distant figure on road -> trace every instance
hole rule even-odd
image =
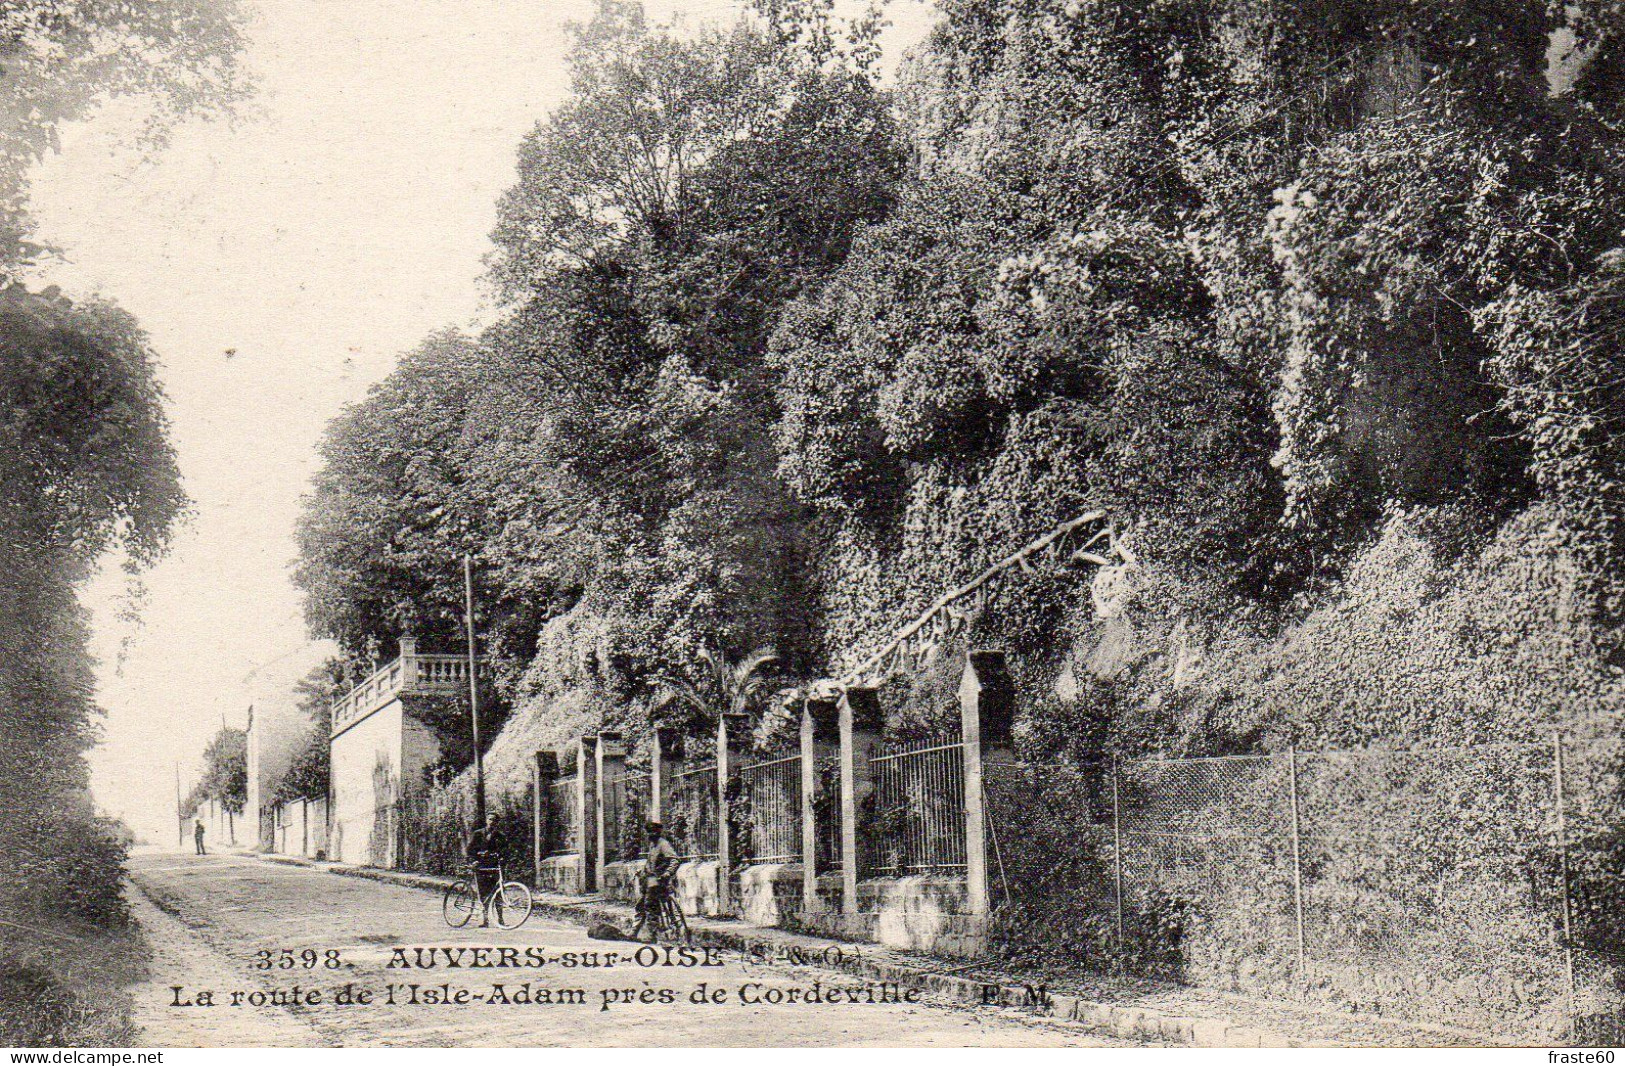
[[[206,853],[204,842],[205,834],[204,826],[200,819],[195,821],[194,830],[194,836],[196,852],[197,855],[205,855]]]
[[[474,869],[478,894],[482,901],[482,927],[489,925],[489,903],[499,886],[501,857],[506,848],[506,842],[494,815],[488,815],[484,824],[471,834],[467,851],[467,859]],[[501,900],[497,899],[500,916]]]

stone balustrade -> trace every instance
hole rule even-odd
[[[409,641],[404,641],[400,657],[381,667],[334,702],[332,706],[332,731],[334,736],[400,696],[425,695],[458,696],[468,692],[469,665],[466,657],[460,655],[426,654],[416,652]],[[482,658],[477,664],[482,678],[489,676],[490,661]]]

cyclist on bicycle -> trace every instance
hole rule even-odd
[[[489,906],[499,887],[502,855],[506,848],[506,842],[494,815],[488,815],[484,824],[471,834],[467,849],[467,859],[474,871],[478,895],[482,903],[482,928],[489,925]],[[500,919],[502,902],[498,895],[496,902]]]
[[[643,877],[642,893],[637,908],[637,922],[632,935],[635,939],[646,924],[653,935],[658,927],[657,916],[663,901],[671,896],[673,882],[679,862],[677,852],[665,835],[662,823],[651,820],[647,825],[648,842]]]

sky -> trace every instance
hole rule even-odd
[[[43,277],[74,295],[109,295],[140,319],[158,353],[180,467],[194,508],[167,558],[144,575],[139,598],[113,565],[82,593],[92,616],[105,740],[90,756],[97,804],[155,840],[173,831],[176,771],[189,788],[206,741],[224,722],[242,727],[250,701],[300,675],[328,650],[308,639],[290,574],[299,501],[317,464],[315,448],[325,423],[390,371],[397,356],[437,328],[477,324],[490,314],[479,279],[499,193],[512,181],[518,140],[566,93],[564,24],[589,15],[593,0],[261,0],[253,6],[245,62],[257,77],[257,97],[234,121],[190,121],[159,154],[144,157],[126,146],[142,115],[138,103],[116,102],[64,133],[61,151],[40,164],[32,190],[40,237],[65,251]],[[928,0],[892,0],[886,44],[888,66],[923,36],[931,17]],[[731,19],[734,0],[646,0],[653,19]]]

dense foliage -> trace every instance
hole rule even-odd
[[[12,921],[0,931],[0,1042],[110,1044],[125,1039],[114,1000],[85,1003],[63,980],[102,987],[127,969],[119,958],[108,956],[99,978],[62,949],[107,939],[120,920],[123,843],[91,809],[84,753],[96,737],[92,665],[76,589],[104,554],[120,548],[136,569],[158,557],[184,504],[148,342],[132,318],[103,301],[70,301],[53,288],[31,293],[16,280],[41,254],[25,209],[32,166],[58,141],[58,130],[113,94],[140,94],[153,105],[152,137],[180,114],[227,105],[244,91],[234,61],[238,26],[231,3],[202,0],[58,2],[41,0],[0,5],[0,335],[0,631],[5,634],[0,662],[0,908]],[[16,1009],[30,999],[29,1018]]]
[[[332,704],[343,690],[342,672],[335,661],[327,661],[314,668],[296,685],[295,692],[298,709],[309,718],[311,725],[290,761],[287,771],[276,784],[270,802],[275,803],[304,799],[321,800],[330,795],[331,760]]]
[[[1208,3],[1024,4],[956,0],[894,94],[874,84],[872,25],[839,26],[825,4],[764,5],[732,28],[682,33],[646,24],[637,4],[608,3],[577,35],[574,96],[521,145],[519,181],[501,201],[491,276],[508,313],[481,337],[435,336],[332,429],[304,527],[301,574],[313,627],[354,649],[409,628],[454,641],[461,553],[480,558],[487,627],[500,650],[531,670],[509,688],[612,709],[650,700],[649,678],[695,670],[703,647],[738,657],[770,638],[798,674],[835,668],[949,584],[1084,506],[1107,506],[1133,565],[1131,613],[1149,632],[1176,622],[1267,638],[1335,591],[1386,527],[1410,520],[1459,557],[1528,507],[1546,507],[1599,581],[1617,537],[1611,374],[1623,226],[1610,6]],[[1100,605],[1076,579],[1029,582],[977,634],[1019,650],[1029,679],[1052,680]]]
[[[1110,514],[1117,562],[1091,571],[1013,573],[969,640],[1012,649],[1025,694],[1019,739],[1035,759],[1123,753],[1220,754],[1299,747],[1464,744],[1569,734],[1587,760],[1582,875],[1596,915],[1620,912],[1620,816],[1622,533],[1619,343],[1625,334],[1625,30],[1618,0],[1339,3],[1332,0],[942,0],[940,24],[893,92],[875,84],[872,26],[838,27],[824,3],[763,4],[733,29],[686,36],[644,24],[634,5],[610,4],[580,33],[574,98],[521,146],[519,183],[501,200],[492,275],[507,314],[480,338],[434,339],[330,433],[327,471],[310,503],[303,571],[313,628],[346,642],[452,618],[454,556],[471,549],[483,564],[492,639],[516,661],[504,689],[519,706],[510,757],[604,723],[641,729],[663,676],[701,677],[711,654],[734,660],[770,642],[793,676],[837,676],[946,588],[1086,507]],[[887,692],[894,727],[930,731],[952,686],[947,660]],[[1586,944],[1620,952],[1616,922],[1587,921]]]
[[[203,771],[186,802],[185,807],[194,811],[200,803],[212,800],[233,816],[241,816],[247,801],[247,734],[245,730],[224,726],[206,745],[203,755]]]
[[[302,529],[300,578],[313,628],[356,650],[369,636],[386,642],[410,628],[428,649],[455,647],[461,600],[461,553],[472,550],[480,567],[478,623],[497,651],[514,664],[504,683],[516,697],[618,718],[656,698],[662,677],[701,680],[701,649],[735,659],[771,643],[801,670],[811,668],[800,561],[806,512],[777,477],[771,430],[777,407],[765,350],[780,309],[840,264],[859,225],[884,213],[904,162],[890,110],[869,75],[872,28],[842,49],[822,5],[790,5],[729,29],[684,35],[645,24],[637,5],[609,4],[577,36],[574,97],[521,145],[519,182],[501,202],[492,274],[509,312],[481,337],[432,337],[365,401],[333,425]]]

